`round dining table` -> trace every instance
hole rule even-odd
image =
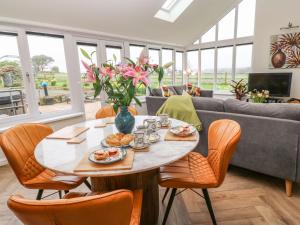
[[[90,172],[74,172],[74,170],[84,157],[90,152],[101,146],[101,141],[110,134],[118,133],[118,131],[113,123],[107,125],[99,128],[95,125],[107,123],[107,119],[99,119],[95,120],[91,120],[72,125],[73,128],[80,127],[86,127],[90,128],[78,136],[86,138],[81,144],[68,144],[66,139],[53,139],[45,138],[37,145],[34,153],[37,161],[46,168],[61,173],[91,178],[92,191],[99,192],[106,192],[118,189],[127,189],[132,190],[139,189],[143,189],[143,202],[141,218],[141,225],[153,225],[157,224],[159,212],[158,174],[160,167],[171,163],[180,159],[192,151],[197,146],[199,139],[199,135],[196,131],[196,141],[163,141],[168,129],[161,129],[157,131],[160,136],[160,140],[149,147],[149,151],[145,152],[141,152],[135,151],[132,168],[124,170],[102,170]],[[135,116],[135,126],[142,125],[144,120],[148,118],[155,118],[159,121],[159,117],[151,116]],[[172,126],[180,125],[185,122],[170,118]]]

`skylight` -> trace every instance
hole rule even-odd
[[[159,10],[155,15],[154,17],[159,19],[167,21],[172,23],[176,21],[176,20],[186,9],[194,0],[166,0],[162,6]]]
[[[179,1],[177,0],[166,0],[162,7],[161,6],[162,9],[167,11],[171,10],[171,9],[176,3],[177,2]]]

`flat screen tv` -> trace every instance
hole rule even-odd
[[[251,91],[255,89],[259,91],[265,90],[269,90],[270,92],[270,96],[273,97],[289,97],[290,95],[291,82],[292,78],[292,73],[250,73],[249,76],[248,86],[248,90]]]

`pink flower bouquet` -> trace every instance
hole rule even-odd
[[[129,106],[134,98],[136,104],[141,105],[140,101],[136,96],[136,92],[138,88],[143,84],[146,88],[149,84],[149,75],[154,72],[158,72],[161,68],[160,66],[154,65],[149,64],[149,59],[143,50],[136,63],[126,57],[127,63],[123,64],[116,64],[116,56],[113,61],[108,61],[97,67],[91,60],[91,57],[87,52],[81,49],[82,54],[89,60],[90,60],[91,64],[81,61],[86,70],[87,82],[93,83],[94,91],[95,89],[94,97],[97,97],[103,89],[107,94],[108,98],[108,102],[113,104],[115,112],[117,112],[120,106]]]

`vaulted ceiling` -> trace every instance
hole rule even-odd
[[[174,23],[166,22],[153,17],[165,0],[68,0],[0,0],[0,22],[2,17],[7,17],[15,19],[56,25],[105,33],[108,35],[116,35],[139,40],[159,42],[182,46],[189,45],[219,19],[227,13],[240,0],[195,0]]]

